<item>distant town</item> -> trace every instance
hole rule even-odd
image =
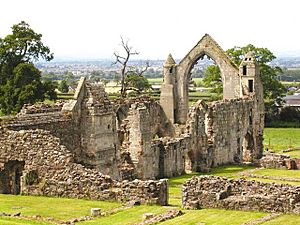
[[[73,60],[69,60],[59,59],[61,60],[46,62],[39,62],[35,65],[42,71],[43,76],[52,75],[52,79],[61,79],[59,75],[63,74],[72,73],[75,77],[86,76],[91,76],[93,75],[101,77],[105,79],[114,79],[114,77],[118,75],[120,69],[118,66],[114,65],[112,60],[105,59],[93,60],[87,60],[81,59]],[[162,73],[163,65],[165,60],[131,60],[130,65],[141,69],[149,62],[149,67],[144,76],[154,78],[162,77]],[[278,58],[272,61],[271,66],[279,66],[285,71],[299,70],[299,78],[294,79],[292,78],[288,81],[300,81],[300,57],[281,57],[283,58]],[[199,60],[197,64],[192,72],[194,77],[203,77],[203,72],[207,66],[215,62],[206,58],[202,60]],[[284,74],[279,78],[283,78]],[[176,60],[177,63],[181,60]]]

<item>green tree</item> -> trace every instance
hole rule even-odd
[[[149,84],[148,79],[143,76],[134,73],[132,74],[128,74],[126,77],[125,84],[126,90],[132,90],[139,94],[143,91],[146,91],[151,89],[151,85]]]
[[[62,80],[59,85],[58,88],[59,91],[63,93],[68,93],[69,89],[69,87],[66,80]]]
[[[57,98],[57,94],[55,90],[58,86],[57,82],[49,80],[47,80],[43,82],[44,95],[45,97],[46,98],[50,100],[56,100]]]
[[[204,72],[204,75],[203,82],[206,88],[207,87],[212,87],[212,88],[211,92],[215,93],[221,97],[223,92],[223,86],[220,74],[220,70],[218,66],[213,65],[209,65]]]
[[[49,61],[53,59],[53,55],[50,51],[48,47],[41,42],[42,35],[36,33],[30,28],[28,24],[23,21],[18,24],[12,26],[12,34],[7,35],[4,39],[0,38],[0,107],[2,112],[7,114],[13,112],[18,112],[24,103],[33,103],[44,100],[45,94],[45,89],[41,81],[41,73],[33,64],[33,62],[42,59]]]

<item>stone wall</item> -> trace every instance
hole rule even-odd
[[[6,192],[10,193],[19,187],[21,193],[33,195],[41,195],[65,197],[80,198],[100,200],[135,201],[142,203],[151,203],[167,205],[168,187],[166,180],[152,181],[142,181],[136,180],[131,182],[127,181],[119,182],[115,181],[108,176],[101,173],[95,169],[90,169],[86,168],[82,165],[74,163],[73,159],[73,155],[65,146],[60,144],[59,138],[53,136],[47,131],[36,129],[38,130],[23,130],[17,131],[5,130],[1,130],[0,141],[0,187],[4,187],[2,181],[13,185],[10,187],[6,187]],[[19,177],[16,176],[16,168],[11,168],[6,166],[12,162],[19,162],[23,165],[18,170]],[[3,189],[0,190],[3,194]]]
[[[35,113],[28,113],[30,114],[22,113],[18,114],[17,116],[7,121],[2,122],[2,127],[12,130],[28,130],[41,129],[49,131],[53,135],[59,138],[61,144],[65,145],[74,155],[75,161],[82,161],[82,150],[80,140],[80,129],[76,121],[69,115],[65,113],[59,112]]]
[[[290,156],[281,154],[269,153],[265,153],[267,154],[258,161],[259,166],[266,168],[285,169],[299,169],[300,167],[300,159],[298,158],[291,158]]]
[[[171,173],[165,173],[164,166],[170,170],[170,163],[165,164],[163,159],[170,157],[174,161],[175,153],[179,155],[181,150],[178,148],[173,148],[172,151],[166,151],[162,143],[159,139],[166,136],[169,137],[174,135],[174,127],[166,117],[160,105],[156,102],[148,98],[144,98],[140,99],[137,99],[133,102],[125,102],[120,105],[117,112],[118,124],[118,135],[120,142],[120,151],[129,153],[134,169],[135,176],[144,179],[152,179],[156,178],[169,177]],[[175,152],[172,157],[167,153]],[[175,171],[179,168],[173,168]]]
[[[184,207],[190,209],[196,209],[204,207],[229,209],[240,210],[254,210],[270,212],[274,212],[295,213],[300,214],[300,186],[295,186],[282,184],[268,183],[264,183],[256,181],[248,181],[243,179],[235,180],[221,177],[207,176],[195,176],[183,184],[182,195],[183,196],[182,201]]]
[[[246,161],[253,161],[260,151],[260,147],[256,145],[254,127],[251,121],[251,109],[253,105],[253,101],[250,99],[233,99],[231,100],[224,100],[207,104],[202,101],[198,102],[191,107],[188,116],[187,124],[182,132],[190,137],[189,147],[187,151],[187,157],[185,157],[191,161],[186,163],[187,169],[189,168],[194,171],[206,171],[215,166],[231,163],[240,163]]]
[[[114,109],[114,107],[109,100],[103,86],[99,84],[96,84],[85,82],[85,92],[81,108],[80,126],[81,134],[81,143],[82,151],[84,152],[83,157],[84,164],[85,164],[97,169],[103,173],[113,176],[115,178],[119,178],[118,167],[117,169],[118,149],[118,141],[116,125],[116,115]]]

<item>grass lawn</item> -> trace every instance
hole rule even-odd
[[[142,222],[142,217],[144,213],[150,213],[159,214],[164,212],[171,208],[170,207],[152,206],[147,206],[143,205],[141,206],[135,206],[132,208],[122,211],[116,213],[112,215],[105,217],[100,217],[97,219],[90,221],[81,222],[75,224],[89,224],[114,225],[121,225],[132,224],[140,222]]]
[[[28,220],[22,219],[11,217],[0,217],[0,224],[3,225],[26,225],[24,224],[29,225],[49,225],[53,223],[41,222],[43,221]]]
[[[269,176],[273,176],[285,178],[295,178],[300,179],[300,170],[294,170],[276,169],[261,169],[254,172],[252,173],[255,174]]]
[[[275,150],[273,151],[278,152],[281,150],[287,149],[290,147],[300,147],[300,128],[265,128],[264,131],[264,144],[265,148],[267,147],[271,150]]]
[[[265,223],[260,223],[260,225],[299,225],[300,223],[300,215],[284,214],[286,215],[282,215],[269,221],[263,222]]]
[[[283,153],[286,154],[293,158],[300,158],[300,150],[294,150],[292,151]]]
[[[100,208],[104,211],[110,210],[117,207],[121,206],[121,204],[114,202],[94,201],[78,199],[56,198],[45,197],[35,196],[26,196],[6,195],[0,194],[0,212],[12,213],[15,212],[20,212],[24,215],[31,216],[35,215],[39,215],[43,217],[51,217],[58,220],[66,220],[77,217],[86,215],[90,215],[90,208]]]
[[[230,210],[216,209],[203,209],[201,210],[184,210],[185,214],[181,216],[175,218],[161,223],[159,224],[166,225],[180,224],[191,225],[201,224],[210,225],[237,225],[257,219],[264,216],[269,213],[257,212],[250,212]]]

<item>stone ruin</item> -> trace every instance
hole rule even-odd
[[[239,179],[237,180],[220,177],[210,176],[195,176],[184,183],[182,191],[182,199],[183,207],[189,209],[198,209],[203,207],[216,208],[220,208],[236,210],[252,210],[270,212],[295,213],[300,215],[300,186],[296,186],[284,184],[266,183],[251,180]]]
[[[102,85],[90,83],[85,78],[81,78],[73,98],[64,104],[30,106],[26,105],[16,117],[1,120],[0,149],[0,193],[21,193],[101,199],[117,199],[127,201],[135,198],[141,202],[153,202],[167,205],[167,181],[158,179],[181,175],[188,171],[206,171],[215,166],[232,163],[253,162],[262,156],[262,144],[264,112],[263,108],[262,87],[259,76],[259,70],[254,56],[249,52],[238,67],[230,60],[219,46],[209,35],[205,35],[183,60],[177,65],[170,55],[164,66],[164,82],[162,86],[160,104],[148,97],[110,101]],[[188,109],[188,83],[193,65],[204,55],[211,57],[220,68],[224,86],[223,101],[208,103],[200,101]],[[142,181],[134,179],[148,180],[152,181]]]
[[[283,169],[294,170],[299,170],[300,168],[300,159],[298,158],[292,158],[288,155],[284,154],[280,154],[272,153],[267,152],[265,156],[261,158],[258,162],[258,165],[265,168]]]

